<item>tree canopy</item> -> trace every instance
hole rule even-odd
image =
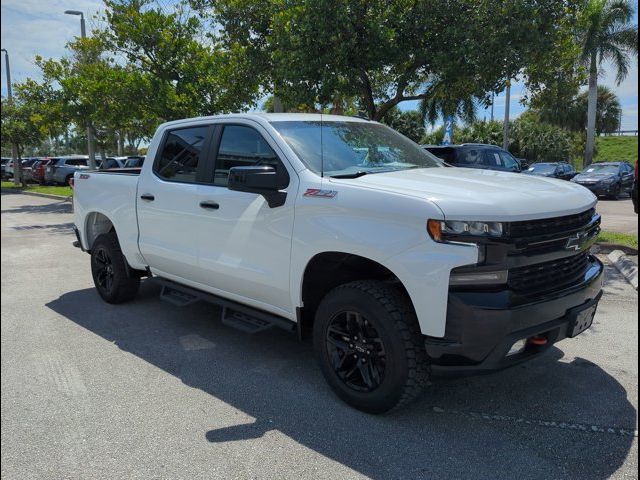
[[[195,0],[191,4],[202,14],[211,18],[221,27],[216,36],[228,51],[242,51],[263,89],[276,92],[285,102],[327,105],[333,103],[336,97],[357,96],[369,118],[379,120],[392,108],[401,102],[429,98],[429,88],[439,83],[447,84],[447,95],[452,98],[464,98],[474,95],[486,100],[489,92],[502,90],[506,81],[540,61],[548,61],[569,24],[574,20],[573,2],[550,0],[505,2],[496,0],[481,2],[450,0],[311,0],[276,1]],[[533,80],[538,81],[543,77],[539,73]]]

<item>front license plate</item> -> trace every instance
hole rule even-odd
[[[586,330],[592,325],[595,314],[597,308],[597,304],[584,310],[577,312],[575,316],[574,320],[570,326],[569,337],[573,338]]]

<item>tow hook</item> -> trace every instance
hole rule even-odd
[[[527,342],[528,343],[530,344],[539,346],[546,345],[548,341],[546,337],[537,335],[539,336],[534,336],[529,338]]]

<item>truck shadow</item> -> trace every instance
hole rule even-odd
[[[625,387],[597,365],[579,358],[566,362],[561,351],[555,348],[531,363],[489,376],[454,380],[438,380],[420,400],[403,410],[383,416],[368,415],[346,406],[332,394],[315,365],[311,342],[298,342],[295,336],[275,329],[251,337],[220,324],[220,310],[204,303],[177,308],[158,301],[159,288],[151,281],[145,281],[135,302],[118,306],[104,304],[92,288],[69,292],[46,305],[53,311],[181,380],[186,385],[197,388],[255,418],[255,422],[230,426],[213,417],[209,425],[202,425],[202,440],[214,444],[259,438],[275,429],[302,445],[371,478],[555,478],[606,479],[619,469],[633,448],[637,412],[627,398]]]

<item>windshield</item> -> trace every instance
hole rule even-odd
[[[527,170],[531,172],[542,173],[552,173],[556,170],[556,165],[552,164],[546,164],[543,163],[539,164],[535,164],[531,166],[531,167]]]
[[[618,165],[592,165],[586,169],[583,173],[609,174],[618,174],[619,169]]]
[[[321,175],[335,176],[362,173],[376,173],[416,168],[427,168],[443,166],[441,161],[411,141],[388,127],[380,124],[364,122],[334,121],[325,122],[311,121],[278,121],[271,123],[282,137],[309,169]]]

